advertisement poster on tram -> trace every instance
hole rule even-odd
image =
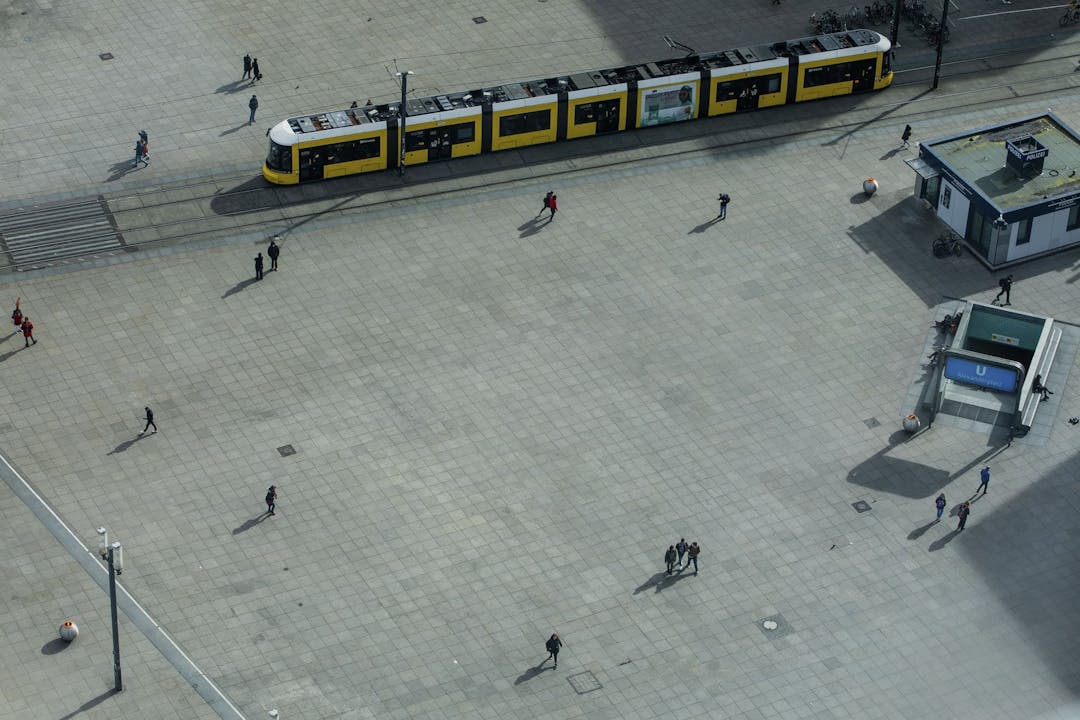
[[[652,126],[693,119],[696,112],[696,84],[686,83],[643,89],[640,95],[640,126]]]

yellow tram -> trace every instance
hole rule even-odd
[[[762,108],[881,89],[891,85],[890,40],[872,30],[853,30],[806,38],[549,78],[406,100],[405,166],[544,143],[549,143]],[[398,167],[400,140],[399,105],[391,102],[286,119],[271,128],[269,152],[263,166],[263,177],[276,184],[293,184]]]

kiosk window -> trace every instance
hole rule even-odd
[[[1080,203],[1070,208],[1067,223],[1067,231],[1076,230],[1080,225]]]
[[[1032,220],[1033,219],[1029,218],[1018,223],[1017,239],[1016,244],[1017,245],[1027,244],[1030,240]]]
[[[506,136],[548,130],[551,122],[551,111],[546,109],[541,111],[531,112],[513,115],[501,116],[500,121],[499,132],[500,136]]]

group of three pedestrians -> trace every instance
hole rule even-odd
[[[694,566],[694,575],[698,575],[698,556],[700,553],[700,547],[696,541],[689,544],[686,542],[685,538],[681,538],[679,542],[669,547],[665,554],[664,558],[666,565],[666,574],[671,575],[675,570],[681,571],[689,568],[691,561]],[[683,563],[683,559],[685,555],[687,559],[684,567]]]
[[[957,532],[964,530],[971,511],[970,499],[962,503],[957,509],[958,525]],[[985,465],[980,471],[980,483],[972,499],[979,495],[980,489],[983,495],[987,495],[991,474],[989,465]],[[945,494],[941,493],[935,500],[936,512],[936,520],[940,521],[947,503]]]

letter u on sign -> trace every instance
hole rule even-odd
[[[983,365],[976,365],[975,371],[977,376],[984,377],[987,373],[987,367]]]

